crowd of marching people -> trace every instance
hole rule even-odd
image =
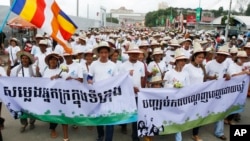
[[[74,51],[71,53],[66,53],[63,47],[46,35],[37,34],[35,37],[35,42],[29,42],[25,43],[24,47],[21,47],[18,40],[14,37],[10,38],[8,47],[5,47],[5,51],[8,55],[8,65],[7,69],[0,67],[0,75],[14,77],[40,77],[54,79],[60,78],[77,81],[81,83],[91,84],[114,76],[120,73],[124,73],[129,72],[133,82],[135,99],[137,103],[137,95],[141,88],[180,88],[222,78],[226,81],[237,75],[250,74],[250,43],[245,36],[232,37],[229,42],[206,33],[199,35],[191,33],[180,33],[177,31],[153,31],[149,30],[121,29],[114,30],[108,29],[104,29],[99,31],[81,31],[68,40],[69,46]],[[224,124],[233,124],[240,121],[240,114],[231,114],[223,120],[217,121],[215,125],[214,135],[221,140],[227,139],[224,133]],[[109,125],[105,126],[97,126],[97,141],[112,141],[114,130],[114,125]],[[26,132],[26,128],[35,129],[35,119],[20,119],[20,133]],[[138,141],[140,140],[151,141],[154,139],[148,136],[143,138],[138,137],[137,121],[132,124],[132,141]],[[49,123],[50,135],[52,139],[58,136],[56,129],[58,123]],[[201,127],[192,128],[192,137],[194,141],[202,141],[198,131]],[[63,141],[69,141],[68,129],[68,125],[62,125],[63,133]],[[128,134],[127,128],[127,124],[121,124],[121,133]],[[179,132],[175,134],[175,141],[182,141],[182,134]],[[0,128],[3,128],[4,119],[0,119]],[[67,70],[62,72],[63,67]],[[78,128],[77,124],[72,127]]]

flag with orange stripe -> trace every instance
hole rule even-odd
[[[71,37],[73,33],[74,34],[77,28],[77,27],[74,23],[60,8],[57,3],[53,0],[17,0],[13,3],[12,10],[12,11],[24,19],[33,24],[38,28],[39,28],[48,34],[55,40],[64,47],[65,52],[70,53],[72,53],[72,48],[68,46],[67,39],[68,41]]]

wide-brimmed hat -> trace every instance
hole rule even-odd
[[[151,46],[158,46],[159,45],[158,41],[154,40],[153,39],[150,45]]]
[[[170,43],[169,46],[178,47],[180,47],[180,45],[178,41],[179,40],[173,39],[169,41],[171,42]]]
[[[13,41],[16,42],[17,45],[19,41],[17,38],[13,37],[9,40],[9,42]]]
[[[156,55],[157,54],[162,54],[163,56],[164,52],[159,46],[157,49],[156,47],[153,51],[152,56]]]
[[[178,42],[180,45],[184,43],[186,40],[184,38],[180,38],[178,41]]]
[[[37,39],[38,38],[44,38],[41,34],[37,33],[39,34],[36,34],[35,38]]]
[[[85,51],[84,54],[94,54],[92,49],[89,49]]]
[[[143,49],[139,49],[141,52],[142,50],[145,60],[148,56],[148,52]]]
[[[184,59],[188,60],[188,58],[183,51],[184,50],[180,48],[175,50],[174,59],[175,59],[174,62],[178,61],[176,60],[180,60]]]
[[[191,55],[195,55],[197,53],[206,53],[206,50],[203,49],[200,43],[196,42],[194,42],[193,47],[193,54]]]
[[[147,42],[149,41],[144,40],[140,42],[142,43],[139,45],[139,48],[144,47],[149,47],[151,45]]]
[[[163,39],[163,40],[168,41],[172,39],[170,36],[165,36]]]
[[[56,53],[52,53],[48,54],[45,58],[45,62],[48,66],[49,64],[49,60],[53,57],[57,59],[59,63],[60,64],[64,62],[64,60],[62,56]]]
[[[131,54],[138,53],[136,54],[140,53],[138,54],[143,53],[136,44],[132,43],[133,44],[130,44],[128,51],[123,52],[126,54]]]
[[[44,45],[48,46],[48,41],[46,40],[40,40],[39,43],[39,45]]]
[[[152,84],[156,84],[165,82],[165,80],[162,80],[161,76],[156,75],[155,77],[154,75],[149,83]]]
[[[246,51],[244,51],[240,50],[242,51],[238,51],[236,57],[248,58]]]
[[[115,41],[114,39],[110,39],[106,41],[112,46],[110,47],[116,48]]]
[[[109,49],[109,54],[113,54],[114,50],[113,48],[109,46],[108,42],[104,41],[102,41],[97,45],[96,46],[93,50],[93,53],[97,55],[98,55],[98,49],[102,48],[106,48]]]
[[[228,45],[223,45],[225,46],[220,47],[218,51],[215,53],[220,54],[221,54],[229,56],[230,54],[229,53],[229,49]]]
[[[78,40],[81,40],[86,42],[86,36],[84,35],[82,35],[78,37]]]
[[[28,52],[24,51],[20,51],[16,53],[16,55],[19,61],[20,60],[21,60],[22,55],[23,56],[27,56],[30,60],[32,65],[35,61],[35,60],[33,56],[33,55]]]
[[[233,54],[234,52],[234,54],[238,52],[238,48],[234,45],[233,46],[230,50],[230,54]]]

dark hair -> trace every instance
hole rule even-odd
[[[21,60],[23,56],[24,56],[28,57],[29,61],[29,65],[32,65],[32,62],[29,56],[25,55],[21,55],[20,58]]]
[[[191,62],[194,62],[196,57],[200,54],[204,54],[205,57],[207,54],[208,53],[203,52],[199,52],[194,54],[193,54],[190,59]]]
[[[101,47],[97,48],[97,52],[99,53],[101,49],[105,49],[104,48],[108,50],[110,53],[110,48],[108,47],[102,46],[104,47]]]

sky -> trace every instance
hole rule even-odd
[[[109,13],[111,8],[112,9],[117,9],[121,7],[121,6],[125,6],[128,9],[133,9],[135,13],[136,12],[141,13],[146,13],[150,11],[154,11],[158,9],[158,3],[162,2],[166,2],[169,6],[173,7],[192,8],[194,9],[200,6],[204,9],[217,9],[221,6],[225,9],[229,9],[229,1],[231,0],[79,0],[79,16],[83,17],[87,17],[88,13],[90,18],[94,18],[98,15],[96,13],[100,11],[100,7],[102,6],[102,7],[106,8],[107,13]],[[69,15],[73,15],[76,16],[77,10],[76,11],[77,0],[56,0],[59,5],[63,11]],[[0,0],[0,5],[9,5],[9,0]],[[232,0],[232,9],[238,9],[236,3],[237,0]],[[248,1],[246,0],[238,0],[241,1]],[[246,7],[247,3],[243,5]]]

